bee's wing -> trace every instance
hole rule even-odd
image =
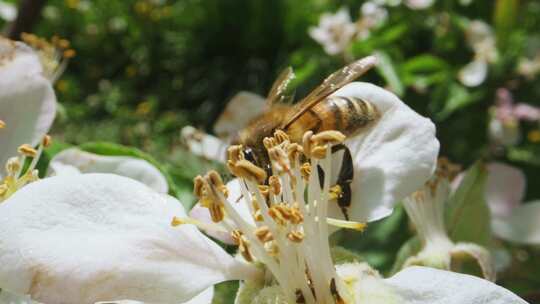
[[[290,111],[290,116],[286,118],[281,126],[282,129],[287,127],[309,109],[317,104],[336,91],[365,73],[376,64],[376,57],[372,56],[368,56],[352,63],[331,74],[316,88],[307,96],[294,106],[296,107]]]
[[[295,77],[292,67],[287,67],[281,72],[274,82],[268,94],[267,99],[267,105],[270,106],[278,102],[285,102],[289,100],[292,96],[288,95],[288,87],[290,83]]]
[[[254,118],[260,115],[268,109],[265,99],[261,96],[253,93],[244,91],[236,94],[228,103],[224,110],[219,117],[213,127],[215,134],[221,138],[225,138],[229,137],[237,131],[242,129]]]

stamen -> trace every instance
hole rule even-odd
[[[326,220],[328,224],[334,226],[342,228],[357,230],[358,231],[363,232],[367,226],[367,224],[365,223],[350,221],[343,220],[331,218],[327,218]]]
[[[340,185],[334,185],[336,186],[331,187],[329,191],[329,200],[336,200],[341,197],[342,191],[342,189]]]
[[[277,176],[273,175],[274,176],[270,176],[269,181],[269,187],[271,194],[275,195],[279,195],[281,192],[281,184],[279,179]]]
[[[206,231],[227,232],[227,230],[221,226],[219,225],[208,223],[202,222],[196,219],[189,217],[183,217],[181,218],[174,216],[171,222],[171,226],[176,227],[181,225],[190,224],[197,226],[200,229]]]

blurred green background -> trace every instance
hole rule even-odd
[[[488,136],[488,126],[497,88],[507,88],[517,101],[540,106],[540,83],[538,74],[526,77],[518,72],[517,67],[522,58],[534,59],[540,55],[540,1],[513,0],[477,1],[437,0],[430,8],[415,10],[397,1],[379,1],[388,13],[385,23],[371,29],[369,36],[352,41],[344,52],[346,56],[328,54],[308,33],[309,28],[318,24],[321,14],[335,12],[341,8],[347,8],[353,21],[361,18],[361,7],[367,1],[219,0],[186,0],[182,1],[152,0],[124,1],[96,0],[39,0],[43,5],[29,31],[47,39],[55,35],[68,38],[77,54],[55,86],[61,107],[52,134],[57,141],[80,144],[90,141],[106,141],[138,147],[156,159],[167,168],[176,181],[181,197],[191,201],[191,178],[214,165],[188,153],[180,140],[180,129],[187,124],[211,132],[213,124],[230,98],[242,89],[265,95],[279,71],[290,64],[298,76],[294,83],[297,97],[304,96],[326,76],[352,59],[376,53],[380,55],[382,67],[367,74],[362,79],[388,88],[400,96],[408,105],[436,122],[441,154],[466,167],[481,158],[501,160],[521,167],[528,176],[527,199],[540,198],[540,187],[536,187],[540,174],[540,138],[533,136],[540,130],[537,122],[521,122],[522,141],[512,146],[494,147]],[[458,72],[476,55],[466,41],[466,32],[471,20],[482,20],[492,27],[499,57],[490,63],[487,78],[479,86],[467,87],[458,80]],[[392,244],[384,241],[389,232],[373,233],[358,249],[375,253],[373,260],[387,271],[395,252],[406,238],[404,214],[398,212],[395,219],[379,226],[399,234]],[[539,252],[517,249],[515,255],[528,255],[529,267],[537,270],[536,277],[529,271],[518,271],[517,281],[502,282],[518,291],[536,290],[540,284]],[[0,19],[0,28],[8,23]]]

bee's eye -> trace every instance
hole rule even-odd
[[[245,159],[254,164],[257,164],[256,158],[252,149],[248,147],[249,148],[245,148],[243,152],[244,154]]]

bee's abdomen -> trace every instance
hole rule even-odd
[[[378,118],[379,115],[377,109],[369,102],[359,98],[351,97],[344,97],[337,96],[329,98],[325,101],[319,104],[322,107],[315,107],[314,110],[318,110],[324,107],[324,111],[329,117],[323,120],[324,127],[320,130],[339,130],[347,136],[354,135],[360,131]]]
[[[338,130],[347,136],[353,136],[360,132],[372,122],[376,120],[379,116],[377,109],[369,102],[359,98],[334,96],[336,97],[330,97],[315,106],[304,113],[299,119],[289,126],[287,133],[292,136],[295,141],[300,140],[305,131],[311,130],[316,133],[321,131],[330,130]]]

